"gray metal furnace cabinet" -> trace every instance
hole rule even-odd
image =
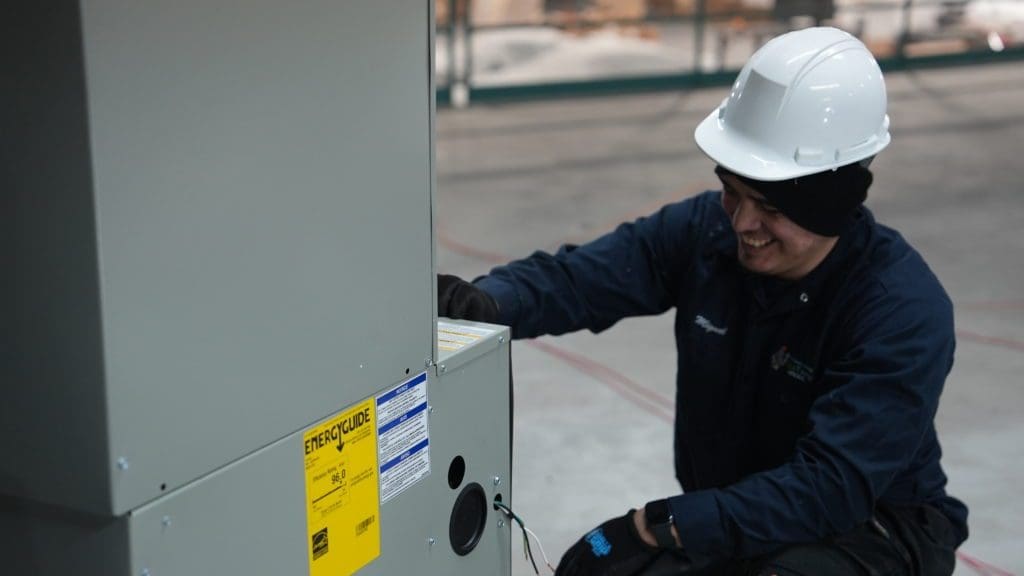
[[[439,321],[439,362],[425,371],[383,389],[258,450],[120,516],[103,517],[21,501],[7,501],[0,509],[0,531],[5,547],[4,574],[15,576],[77,575],[84,576],[314,575],[390,576],[396,574],[499,576],[510,574],[512,524],[492,502],[512,503],[510,350],[508,328],[478,323]],[[344,447],[338,452],[333,440],[319,447],[349,475],[335,485],[328,477],[318,484],[310,463],[311,447],[338,422],[353,426],[366,405],[374,407],[368,435],[346,429]],[[357,454],[364,440],[372,453],[373,470],[362,491],[354,479],[365,467]],[[313,513],[318,501],[340,506],[340,517],[324,519]],[[346,523],[346,507],[366,509],[367,513],[355,512],[357,521]]]
[[[78,574],[127,574],[147,565],[136,553],[150,539],[220,535],[207,543],[226,554],[309,544],[302,492],[281,483],[295,456],[285,449],[320,422],[432,368],[436,358],[432,207],[433,165],[432,4],[417,0],[276,1],[272,0],[106,0],[38,2],[15,0],[0,21],[4,88],[0,93],[0,253],[3,269],[0,296],[0,516],[5,552],[17,551],[26,574],[51,573],[45,566],[63,566]],[[302,573],[255,551],[248,556],[249,574]],[[170,501],[183,507],[179,520],[151,520]],[[230,497],[210,486],[233,485]]]

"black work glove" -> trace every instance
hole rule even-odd
[[[633,518],[634,510],[630,510],[627,515],[607,521],[585,535],[563,555],[556,572],[556,576],[630,576],[640,574],[655,560],[662,551],[645,543],[638,534]]]
[[[438,315],[454,319],[463,319],[496,324],[499,318],[497,304],[493,298],[483,290],[468,282],[453,275],[437,274],[438,288]]]

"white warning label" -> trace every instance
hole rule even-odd
[[[377,439],[381,503],[386,502],[430,473],[428,408],[427,399],[427,374],[424,372],[393,389],[376,397],[376,408],[378,427]]]

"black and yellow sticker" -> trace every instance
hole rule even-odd
[[[307,430],[303,436],[310,576],[349,576],[380,555],[379,486],[377,466],[377,444],[375,404],[371,398]]]

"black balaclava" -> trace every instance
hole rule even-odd
[[[716,166],[715,171],[719,176],[726,174],[734,176],[764,196],[768,202],[800,227],[822,236],[833,237],[838,236],[849,225],[858,207],[864,202],[873,177],[865,162],[858,162],[822,172],[787,180],[769,182],[756,180],[736,174],[721,166]]]

